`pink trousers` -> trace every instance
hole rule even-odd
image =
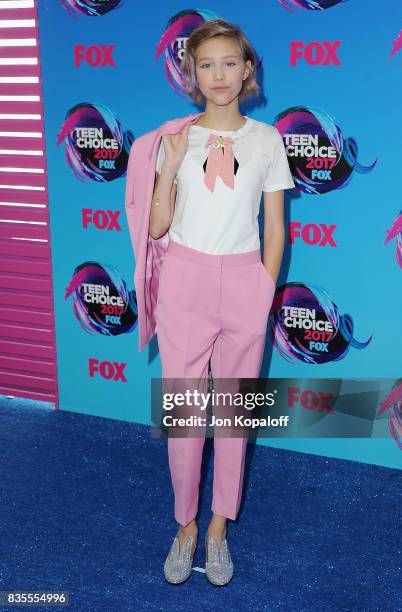
[[[275,291],[274,280],[263,265],[259,250],[244,253],[216,255],[196,250],[170,240],[160,274],[156,313],[157,336],[162,366],[162,378],[195,378],[203,381],[207,390],[209,360],[213,378],[259,377],[265,342],[267,321]],[[202,457],[205,437],[168,437],[168,458],[175,500],[175,518],[181,525],[186,525],[197,516]],[[230,519],[236,519],[241,500],[247,437],[214,437],[214,471],[212,512]]]

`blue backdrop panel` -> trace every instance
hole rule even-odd
[[[391,386],[401,375],[401,310],[402,226],[400,214],[400,156],[396,145],[400,138],[400,114],[402,46],[398,37],[402,11],[393,0],[357,2],[272,0],[245,4],[235,0],[229,5],[219,1],[204,9],[193,9],[177,2],[139,4],[127,1],[91,2],[71,0],[39,0],[39,7],[54,280],[60,409],[144,423],[150,423],[150,378],[162,374],[156,341],[139,354],[133,277],[135,264],[124,212],[125,173],[131,141],[171,118],[201,111],[184,95],[177,66],[187,36],[198,23],[217,16],[239,24],[253,43],[260,61],[258,73],[263,95],[240,109],[242,113],[277,126],[283,135],[297,189],[287,193],[286,223],[294,242],[287,245],[276,298],[293,310],[287,325],[273,308],[262,375],[287,378],[388,378]],[[262,444],[401,467],[401,452],[393,438],[386,439],[260,440]],[[296,325],[306,319],[296,307],[303,301],[333,330],[321,345],[322,337],[301,337]],[[300,146],[325,147],[312,153]],[[180,22],[180,36],[171,33]]]

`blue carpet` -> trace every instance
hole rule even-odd
[[[230,584],[222,588],[208,584],[204,573],[194,570],[189,580],[181,585],[169,585],[163,578],[163,564],[178,526],[173,517],[173,498],[167,461],[166,440],[153,439],[147,426],[43,408],[43,404],[0,398],[1,536],[0,590],[66,590],[70,592],[70,611],[209,610],[222,609],[289,612],[364,611],[402,611],[401,504],[402,474],[399,470],[248,444],[243,502],[238,520],[228,524],[228,537],[236,572]],[[200,535],[194,566],[204,567],[203,541],[210,514],[212,479],[212,440],[207,440],[204,455],[204,470],[201,484],[199,521]]]

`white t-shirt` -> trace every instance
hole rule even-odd
[[[247,117],[246,123],[238,131],[214,130],[196,125],[191,125],[188,132],[188,147],[175,179],[177,187],[174,215],[168,234],[170,239],[194,249],[213,254],[240,253],[252,251],[260,248],[258,217],[261,200],[262,191],[270,192],[296,187],[290,171],[282,136],[275,126]],[[233,153],[238,165],[234,178],[234,190],[229,187],[217,175],[214,191],[210,191],[204,183],[204,166],[209,150],[206,145],[210,133],[232,137],[235,141],[232,145]],[[165,157],[165,150],[161,138],[155,170],[159,173]]]

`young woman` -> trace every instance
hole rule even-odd
[[[207,381],[209,361],[213,378],[234,379],[240,377],[258,378],[264,349],[267,321],[281,264],[284,245],[283,190],[294,187],[281,135],[274,126],[242,115],[239,111],[239,101],[259,93],[255,75],[256,56],[244,33],[235,25],[216,18],[201,25],[190,34],[182,62],[182,73],[187,92],[196,104],[205,104],[205,110],[193,124],[187,124],[179,134],[163,134],[157,158],[157,172],[151,209],[149,231],[152,238],[158,238],[169,232],[169,244],[161,269],[156,312],[157,334],[164,378],[190,378]],[[241,498],[247,437],[220,437],[214,436],[214,472],[212,516],[206,536],[206,576],[215,585],[226,585],[232,577],[234,568],[227,541],[227,519],[236,520]],[[198,537],[196,518],[204,437],[168,437],[169,464],[175,499],[175,515],[179,528],[164,565],[165,578],[172,583],[181,583],[189,577]],[[258,217],[263,192],[265,218],[263,263],[261,259]]]

